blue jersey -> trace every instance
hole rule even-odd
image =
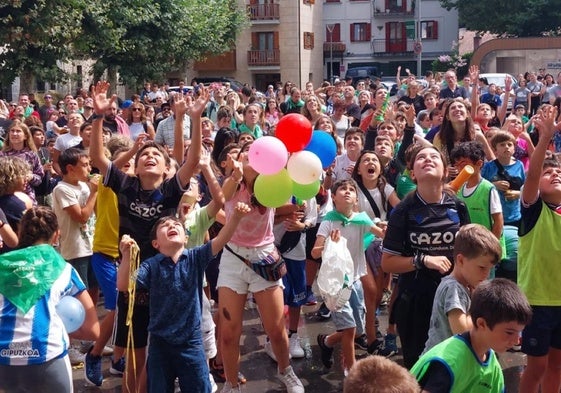
[[[39,299],[31,309],[25,314],[7,299],[0,294],[0,365],[28,365],[41,364],[56,358],[66,355],[69,344],[69,338],[62,321],[56,312],[55,308],[61,298],[65,296],[74,296],[86,289],[78,274],[71,265],[67,264],[61,274],[56,280],[49,291]]]

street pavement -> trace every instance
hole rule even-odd
[[[304,384],[307,393],[342,393],[344,376],[340,361],[340,353],[337,347],[334,354],[335,358],[334,366],[330,370],[326,370],[320,361],[320,351],[316,341],[317,334],[334,332],[334,325],[329,321],[320,321],[315,315],[318,306],[303,307],[299,335],[302,339],[303,346],[308,342],[312,350],[311,358],[292,360],[293,368]],[[266,337],[260,321],[258,312],[251,302],[247,302],[241,340],[241,362],[240,369],[247,378],[247,383],[242,387],[242,391],[248,393],[270,393],[285,392],[283,385],[276,378],[276,365],[263,350]],[[83,368],[78,367],[73,370],[74,389],[76,393],[88,393],[95,392],[112,393],[121,392],[121,378],[109,375],[110,358],[106,356],[103,360],[104,380],[102,387],[87,386],[85,381]],[[506,393],[518,392],[519,377],[525,363],[525,354],[508,352],[499,355],[499,360],[503,368],[506,384]],[[381,329],[384,333],[387,325],[387,311],[383,310],[379,316]],[[367,356],[366,352],[357,350],[357,358]],[[392,359],[400,364],[402,358],[397,354]],[[218,384],[218,393],[221,389],[223,384]],[[100,314],[104,314],[100,307]]]

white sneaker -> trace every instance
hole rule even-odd
[[[282,374],[278,372],[277,376],[285,386],[287,390],[287,393],[304,393],[305,390],[301,381],[295,374],[293,370],[292,366],[288,366]]]
[[[233,387],[232,386],[230,382],[225,382],[221,391],[221,393],[241,393],[241,389],[240,385]]]
[[[217,392],[218,388],[218,387],[215,382],[213,375],[210,373],[209,372],[209,377],[211,388],[211,392],[213,393]]]
[[[85,356],[85,354],[82,354],[77,348],[71,347],[68,350],[69,359],[72,366],[73,365],[77,365],[84,362]]]
[[[272,348],[272,346],[269,340],[267,340],[264,346],[264,349],[267,354],[273,361],[277,362],[277,360]],[[293,358],[292,357],[290,349],[289,352],[289,359]]]
[[[104,346],[102,353],[102,356],[112,356],[114,351],[113,347],[111,346],[106,346],[108,345]]]
[[[301,340],[297,333],[293,333],[291,337],[289,339],[289,352],[292,358],[304,358],[305,354],[304,350],[301,345]]]

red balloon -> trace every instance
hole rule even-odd
[[[301,114],[295,114],[294,113],[283,116],[276,126],[275,135],[278,138],[284,143],[289,153],[290,152],[297,152],[305,148],[310,141],[312,136],[312,126],[309,120]]]

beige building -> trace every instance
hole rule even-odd
[[[235,50],[226,54],[195,63],[187,72],[186,83],[194,77],[226,76],[255,87],[264,92],[267,86],[278,81],[291,81],[298,86],[304,86],[307,81],[312,81],[317,86],[324,80],[323,49],[323,5],[321,0],[240,0],[248,13],[250,21],[249,26],[242,31],[237,38]]]

